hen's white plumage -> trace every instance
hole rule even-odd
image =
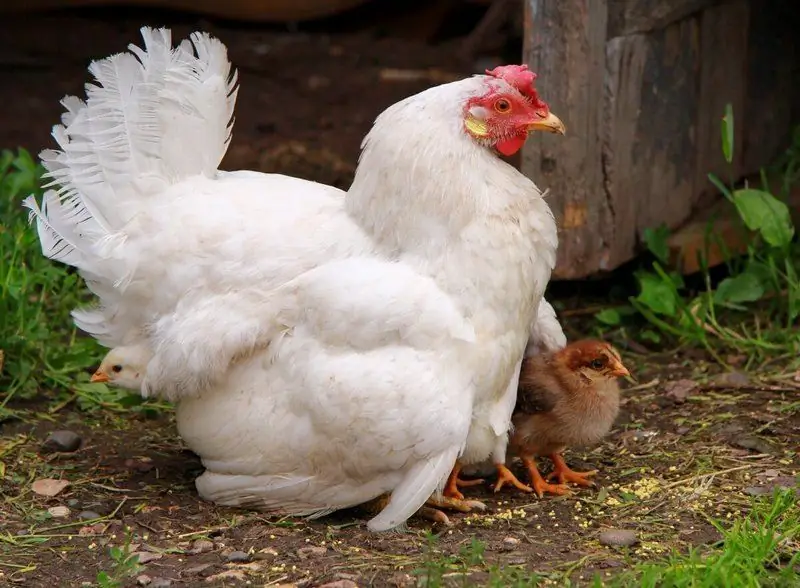
[[[177,401],[179,430],[208,470],[196,482],[201,495],[213,501],[299,513],[322,513],[362,502],[389,490],[392,501],[368,526],[386,530],[405,521],[444,481],[457,456],[465,450],[471,461],[504,449],[516,392],[516,373],[531,334],[543,342],[564,337],[556,320],[536,325],[539,304],[555,260],[556,230],[552,214],[533,183],[463,132],[464,103],[488,90],[517,91],[503,80],[482,75],[433,88],[395,104],[379,116],[364,145],[354,183],[347,194],[331,187],[282,175],[216,171],[228,140],[236,88],[222,43],[197,33],[173,51],[169,31],[143,28],[145,46],[92,64],[98,85],[87,87],[87,103],[67,97],[62,125],[53,130],[61,149],[41,156],[59,191],[47,191],[41,209],[31,197],[26,202],[36,216],[44,255],[77,267],[102,306],[74,312],[76,323],[107,346],[133,345],[152,351],[144,389]]]

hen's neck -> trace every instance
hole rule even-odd
[[[469,96],[475,94],[482,82],[480,78],[472,78],[430,89],[392,106],[379,116],[365,141],[354,181],[346,197],[347,212],[375,241],[377,246],[387,254],[418,253],[427,257],[434,251],[440,251],[469,224],[480,218],[517,216],[521,209],[527,210],[539,195],[536,186],[519,172],[470,138],[463,129],[462,106]]]

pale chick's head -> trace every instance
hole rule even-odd
[[[614,347],[603,341],[588,339],[571,343],[555,354],[556,361],[562,364],[573,374],[579,377],[584,384],[599,386],[613,382],[620,377],[630,376],[630,372],[623,363],[619,353]]]
[[[539,97],[534,85],[536,74],[528,69],[526,65],[497,66],[494,70],[486,70],[487,77],[484,91],[479,95],[469,98],[464,107],[464,127],[468,135],[484,146],[491,147],[506,156],[512,155],[522,148],[530,132],[537,131],[565,134],[565,126],[559,118],[550,112],[548,104]]]
[[[107,354],[91,378],[91,382],[102,382],[119,387],[139,391],[151,354],[148,350],[140,346],[115,347]]]

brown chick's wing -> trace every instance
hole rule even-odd
[[[525,360],[522,367],[516,403],[515,412],[531,415],[550,412],[555,409],[559,399],[558,386],[550,382],[543,365],[539,362],[534,362]]]

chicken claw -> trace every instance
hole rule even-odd
[[[485,479],[464,480],[459,478],[459,474],[463,466],[458,462],[456,462],[449,476],[443,491],[443,495],[448,498],[463,501],[465,497],[458,489],[460,487],[468,487],[477,485],[483,483]]]
[[[554,465],[554,469],[548,475],[546,479],[548,481],[555,477],[561,485],[567,482],[571,482],[581,486],[590,487],[595,483],[587,478],[597,474],[597,470],[585,472],[576,472],[570,469],[561,455],[553,453],[550,457]]]
[[[533,490],[539,498],[543,497],[546,492],[555,495],[564,495],[571,494],[570,490],[566,485],[560,484],[559,485],[549,484],[541,475],[534,459],[530,458],[522,458],[523,463],[528,470],[533,488]]]
[[[510,483],[518,489],[525,492],[532,492],[533,488],[520,482],[512,472],[503,464],[496,464],[498,475],[497,481],[494,487],[494,492],[498,492],[506,483]]]

